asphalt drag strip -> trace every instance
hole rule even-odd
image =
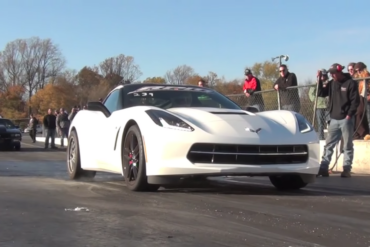
[[[209,184],[194,188],[161,188],[158,192],[146,193],[131,192],[126,187],[122,177],[114,174],[100,173],[92,180],[70,181],[66,173],[65,150],[44,150],[37,144],[17,153],[0,152],[0,247],[27,246],[57,247],[62,246],[183,246],[208,246],[212,247],[225,246],[334,246],[370,246],[370,220],[369,176],[355,175],[348,179],[341,178],[337,175],[327,178],[318,178],[317,182],[300,191],[292,192],[279,192],[264,178],[228,177],[212,178]]]

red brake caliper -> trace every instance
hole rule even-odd
[[[130,152],[129,156],[130,162],[129,160],[129,165],[132,165],[133,164],[132,155]]]

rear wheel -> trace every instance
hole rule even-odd
[[[272,184],[279,190],[298,190],[307,186],[307,182],[306,184],[299,175],[280,175],[275,176],[271,176],[269,177]]]
[[[125,182],[128,188],[133,191],[156,191],[161,186],[157,185],[151,185],[147,183],[146,168],[146,164],[143,143],[141,134],[139,129],[137,125],[132,125],[129,129],[124,139],[123,146],[123,166],[124,176]]]
[[[79,148],[79,144],[77,134],[75,130],[72,130],[72,131],[68,138],[67,159],[67,169],[69,177],[74,180],[81,178],[91,178],[95,177],[96,173],[96,171],[90,171],[84,170],[81,168],[81,164]]]

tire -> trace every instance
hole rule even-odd
[[[306,184],[299,175],[283,175],[279,176],[271,176],[269,177],[272,184],[279,190],[298,190],[307,186],[307,182]]]
[[[76,180],[82,178],[94,178],[96,174],[96,171],[87,171],[82,169],[81,166],[81,162],[79,148],[79,144],[77,134],[75,130],[73,130],[69,136],[68,138],[67,157],[67,171],[70,179],[72,180]]]
[[[161,186],[157,185],[151,185],[147,183],[146,168],[146,164],[143,143],[141,133],[137,125],[133,125],[128,129],[127,133],[124,138],[123,147],[123,154],[122,163],[123,171],[125,182],[128,188],[133,191],[156,191]]]
[[[14,147],[16,151],[20,151],[21,149],[21,144],[19,143],[17,143]]]

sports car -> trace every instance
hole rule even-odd
[[[217,176],[268,176],[272,184],[278,189],[299,189],[315,181],[319,166],[319,138],[310,123],[301,115],[295,112],[279,110],[253,113],[242,109],[227,97],[210,88],[185,85],[129,84],[118,86],[110,92],[103,102],[88,102],[86,110],[79,111],[72,122],[69,131],[67,154],[67,170],[71,179],[86,177],[93,178],[97,171],[122,174],[129,189],[135,191],[156,190],[161,186],[175,185],[186,179],[192,178],[201,179]]]
[[[14,124],[11,120],[3,118],[0,118],[0,147],[8,149],[13,149],[13,148],[18,151],[21,149],[21,145],[22,135],[20,131],[18,126],[14,125]]]

